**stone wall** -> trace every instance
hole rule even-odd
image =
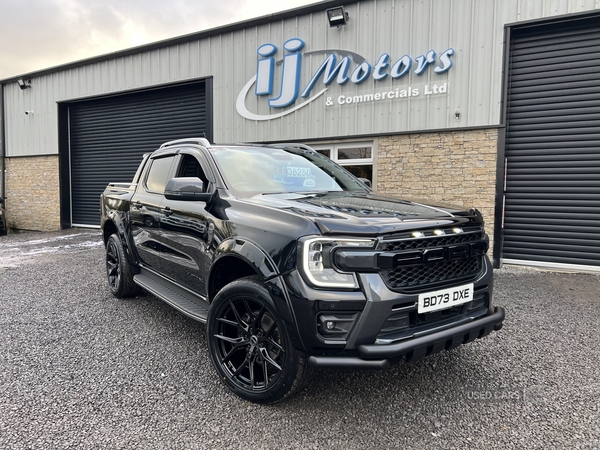
[[[466,208],[474,206],[482,212],[486,225],[486,231],[492,239],[494,230],[494,218],[498,129],[493,129],[452,132],[443,132],[390,136],[379,139],[377,174],[377,190],[382,193],[426,201],[459,206]]]
[[[58,156],[38,156],[34,157],[6,158],[6,212],[9,229],[22,230],[52,231],[61,229],[60,214],[60,200],[59,165]]]

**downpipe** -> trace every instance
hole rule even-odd
[[[5,174],[6,170],[5,164],[6,154],[6,132],[4,96],[4,83],[0,83],[0,155],[0,198],[2,201],[2,205],[6,213],[6,205],[4,201],[6,198]],[[8,224],[5,225],[8,232]]]

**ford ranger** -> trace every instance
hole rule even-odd
[[[493,271],[487,255],[489,244],[480,211],[429,205],[378,195],[366,183],[308,146],[297,144],[251,145],[213,145],[201,137],[168,142],[152,153],[145,155],[131,183],[110,183],[101,197],[101,224],[106,250],[106,271],[111,292],[118,298],[135,296],[143,289],[190,317],[206,324],[208,352],[218,375],[234,393],[252,402],[271,403],[284,399],[302,386],[313,369],[384,369],[402,360],[411,361],[470,342],[501,328],[505,310],[492,305]]]

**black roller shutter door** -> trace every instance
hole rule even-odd
[[[99,196],[109,182],[128,182],[132,180],[144,153],[153,151],[166,141],[187,137],[202,137],[204,132],[210,139],[205,82],[74,103],[69,107],[72,224],[98,226],[100,222]]]
[[[600,26],[597,18],[512,31],[510,55],[506,147],[506,175],[504,212],[503,259],[507,259],[557,265],[573,264],[578,265],[600,266],[600,77],[597,70],[600,65]]]

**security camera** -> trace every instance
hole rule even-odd
[[[24,114],[28,115],[32,115],[33,113],[33,111],[28,111],[30,110],[24,112],[26,113]]]

